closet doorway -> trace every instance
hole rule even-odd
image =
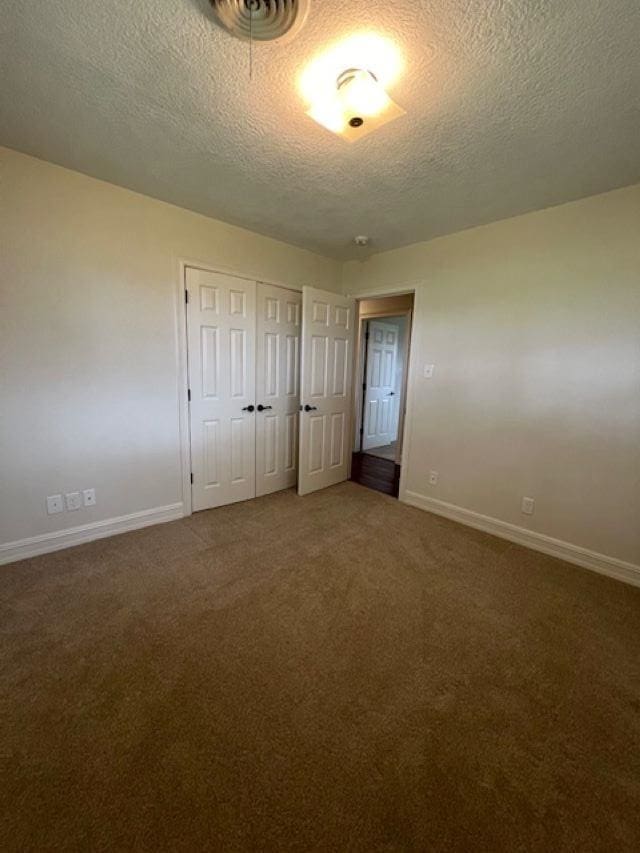
[[[240,276],[184,265],[185,340],[187,393],[185,422],[188,441],[182,457],[189,470],[186,486],[190,511],[210,509],[296,486],[302,496],[349,478],[353,396],[352,387],[357,308],[354,299],[305,285],[301,292]]]
[[[186,266],[185,278],[192,511],[197,511],[245,500],[295,485],[297,481],[300,369],[301,293],[240,277]]]
[[[413,294],[362,300],[358,303],[359,353],[356,392],[356,427],[352,461],[351,480],[393,496],[398,497],[402,454],[402,441],[406,400],[407,372],[409,356]]]

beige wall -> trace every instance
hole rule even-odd
[[[342,288],[355,296],[417,288],[404,486],[410,491],[636,564],[640,555],[640,187],[632,187],[347,264],[342,269]],[[339,263],[2,148],[0,152],[0,544],[181,501],[176,324],[178,259],[188,259],[295,287],[306,283],[339,291],[341,269]],[[95,486],[99,504],[94,508],[47,517],[45,496]],[[535,516],[520,514],[521,496],[536,498]],[[423,363],[437,365],[432,381],[421,378]],[[427,485],[430,470],[439,471],[438,486]]]
[[[2,387],[0,433],[0,544],[181,501],[176,350],[176,303],[179,258],[193,260],[294,287],[309,284],[339,291],[340,264],[313,254],[2,148],[0,148],[0,317]],[[90,487],[97,488],[97,507],[47,517],[45,496]]]
[[[407,490],[550,536],[631,563],[640,564],[640,185],[382,254],[344,265],[343,291],[356,296],[416,286],[416,297],[405,470]],[[535,515],[526,517],[519,509],[522,495],[536,498]],[[424,363],[435,363],[434,379],[421,378]],[[438,486],[428,486],[431,470],[439,471]]]

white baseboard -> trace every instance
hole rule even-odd
[[[404,502],[427,511],[518,544],[636,586],[640,586],[640,566],[598,553],[476,512],[411,491],[406,489],[399,497]]]
[[[183,503],[177,503],[150,509],[63,530],[31,537],[0,545],[0,565],[55,551],[102,538],[152,525],[175,520],[183,517]]]

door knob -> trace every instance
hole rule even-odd
[[[395,394],[395,392],[391,391],[393,392],[391,392],[386,396],[394,396]]]
[[[271,410],[273,406],[269,405],[266,405],[258,404],[257,409],[258,412],[261,412],[265,410]]]
[[[253,412],[255,407],[253,406],[255,405],[250,404],[250,405],[243,407],[242,406],[242,411]]]
[[[311,406],[307,404],[305,404],[304,409],[305,412],[313,411],[317,410],[317,407],[315,406]]]

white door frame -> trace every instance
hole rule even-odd
[[[191,446],[188,391],[188,355],[187,332],[187,315],[185,299],[186,281],[186,268],[190,267],[216,273],[220,273],[267,284],[298,292],[302,292],[302,286],[284,285],[280,282],[268,279],[258,273],[251,273],[246,270],[240,271],[228,266],[183,258],[178,258],[177,265],[175,300],[176,370],[177,380],[178,418],[183,516],[190,516],[192,512],[191,469]]]
[[[402,421],[399,425],[399,434],[402,433],[401,466],[398,500],[404,501],[406,489],[406,466],[403,461],[407,458],[411,442],[411,414],[413,406],[413,385],[418,375],[415,354],[419,340],[416,328],[415,318],[422,303],[423,281],[419,280],[402,284],[385,286],[356,293],[345,293],[357,300],[380,298],[410,294],[414,297],[407,337],[408,357],[405,364],[405,379],[404,386],[405,404],[401,413]],[[357,362],[354,366],[354,377],[359,376],[362,369],[361,360],[362,356],[361,337],[362,322],[358,322],[357,339],[355,350]],[[358,381],[354,379],[353,398],[354,415],[362,390],[358,385]],[[351,449],[355,446],[356,430],[356,417],[352,417]],[[385,316],[394,316],[394,312],[387,312]],[[365,317],[370,320],[370,314]],[[397,314],[407,312],[395,312]]]

